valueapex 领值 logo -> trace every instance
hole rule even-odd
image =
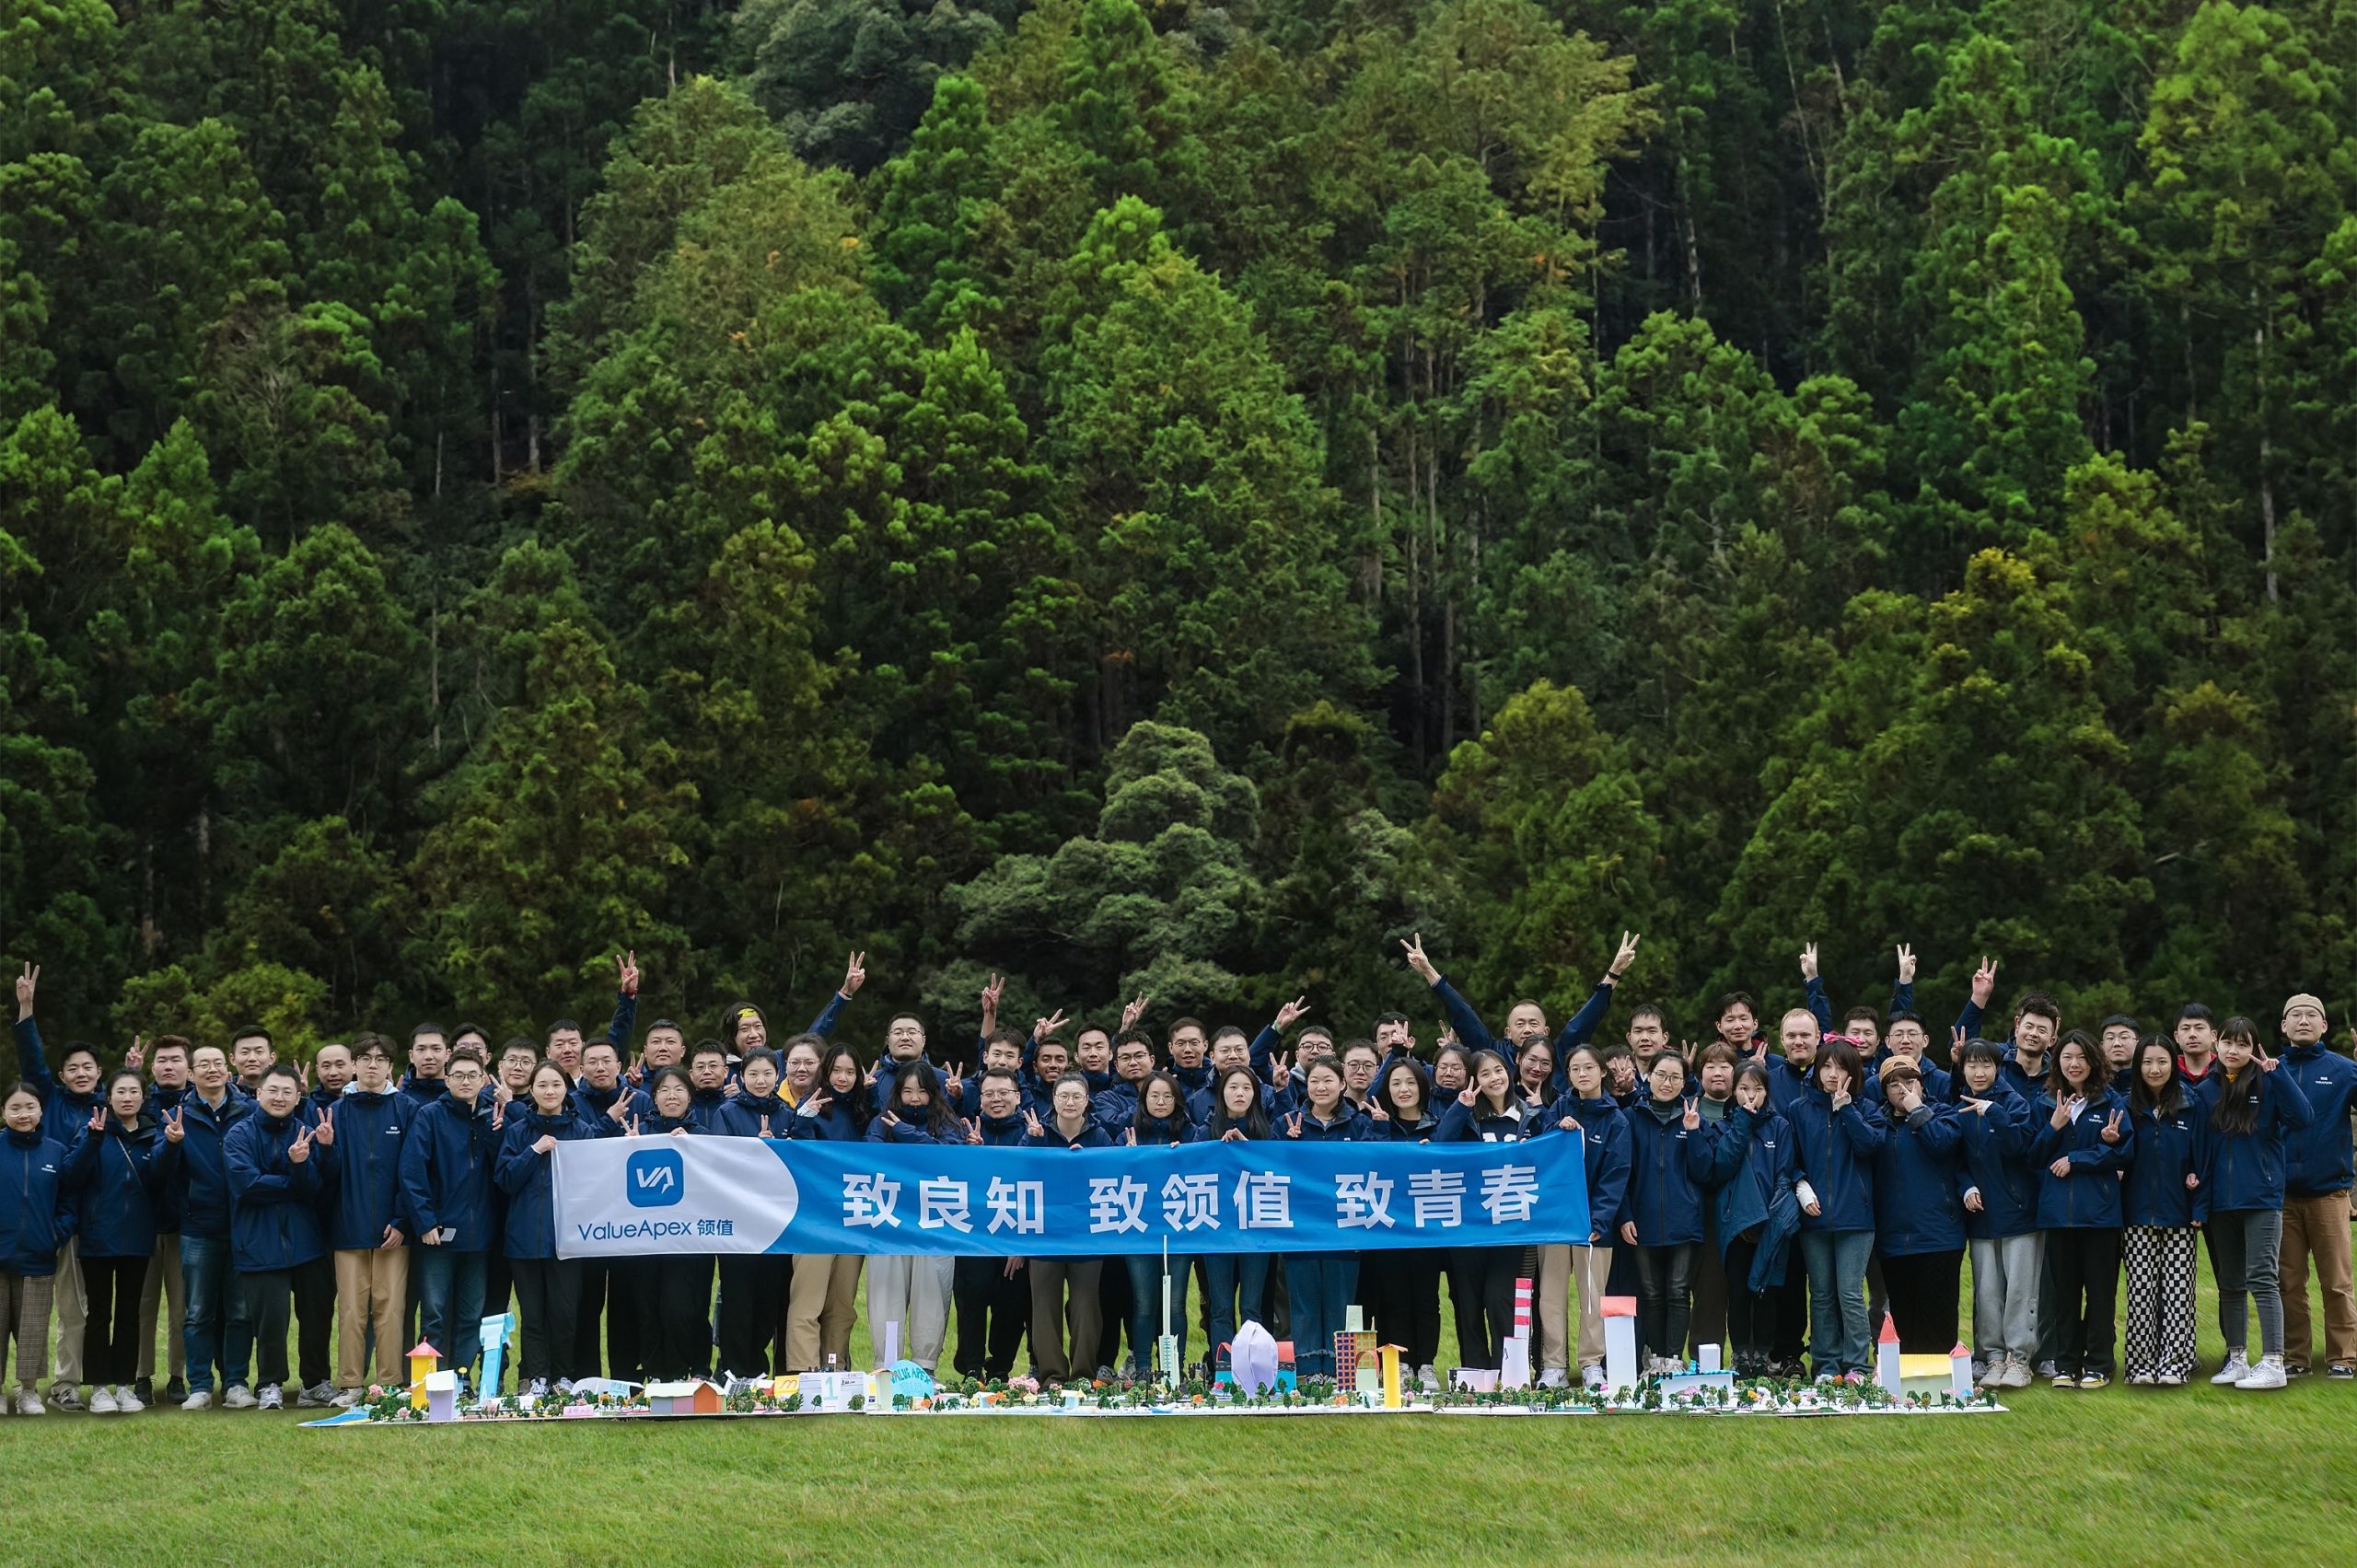
[[[629,1204],[641,1208],[664,1207],[679,1203],[684,1197],[684,1168],[680,1153],[670,1148],[635,1151],[629,1157],[625,1167],[624,1187]]]

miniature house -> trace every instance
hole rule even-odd
[[[1377,1337],[1372,1330],[1346,1328],[1336,1332],[1333,1338],[1334,1375],[1336,1389],[1345,1391],[1353,1390],[1358,1385],[1357,1374],[1363,1365],[1372,1373],[1377,1373],[1376,1365]]]
[[[708,1415],[720,1413],[725,1406],[721,1390],[707,1379],[691,1378],[683,1381],[649,1383],[645,1389],[650,1413],[657,1415]]]
[[[429,1342],[422,1340],[408,1354],[412,1408],[426,1409],[428,1401],[425,1381],[438,1367],[440,1352]]]
[[[1606,1383],[1611,1388],[1633,1388],[1637,1385],[1636,1297],[1607,1295],[1603,1300],[1601,1309],[1606,1339]]]
[[[1273,1390],[1279,1392],[1289,1392],[1298,1390],[1298,1381],[1295,1342],[1291,1340],[1275,1341],[1275,1362]]]

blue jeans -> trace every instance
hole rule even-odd
[[[488,1255],[481,1251],[459,1251],[446,1246],[419,1247],[415,1255],[421,1266],[421,1324],[423,1340],[439,1352],[442,1368],[472,1370],[481,1354],[481,1330]]]
[[[1204,1260],[1209,1291],[1207,1363],[1215,1368],[1221,1347],[1232,1344],[1240,1319],[1260,1320],[1267,1284],[1269,1257],[1263,1252],[1206,1254]]]
[[[1866,1315],[1865,1272],[1874,1249],[1875,1232],[1868,1230],[1841,1231],[1805,1230],[1798,1234],[1809,1283],[1811,1332],[1809,1347],[1815,1371],[1820,1376],[1829,1373],[1871,1372],[1871,1343]]]
[[[1283,1258],[1290,1307],[1290,1326],[1298,1376],[1334,1376],[1333,1336],[1343,1329],[1346,1308],[1355,1286],[1358,1265],[1355,1253],[1288,1254]]]
[[[1154,1349],[1161,1330],[1161,1288],[1164,1261],[1159,1254],[1124,1258],[1131,1288],[1132,1307],[1129,1328],[1132,1349],[1131,1364],[1136,1375],[1148,1377],[1154,1371]],[[1170,1330],[1176,1340],[1181,1369],[1187,1365],[1188,1327],[1187,1300],[1192,1259],[1174,1252],[1167,1260],[1170,1287]]]
[[[192,1236],[182,1233],[179,1244],[185,1295],[183,1344],[188,1388],[192,1393],[214,1389],[215,1363],[223,1363],[226,1387],[243,1382],[249,1352],[236,1350],[234,1366],[225,1360],[225,1346],[250,1345],[253,1334],[234,1285],[230,1239]]]

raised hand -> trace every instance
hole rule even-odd
[[[1275,1015],[1274,1028],[1281,1035],[1309,1012],[1306,994],[1289,1003],[1282,1005]]]
[[[514,1091],[504,1080],[494,1079],[492,1085],[494,1105],[504,1105],[514,1099]]]
[[[623,1122],[627,1137],[635,1138],[642,1135],[639,1118],[633,1114],[627,1117]]]
[[[864,1074],[864,1082],[866,1086],[872,1089],[877,1082],[881,1058],[868,1065]]]
[[[864,950],[855,950],[849,954],[844,980],[839,987],[840,993],[847,999],[856,994],[865,981]]]
[[[552,1134],[544,1133],[535,1141],[531,1146],[533,1152],[544,1156],[551,1155],[558,1143]]]
[[[1682,1122],[1683,1128],[1689,1131],[1699,1128],[1701,1121],[1697,1098],[1689,1098],[1685,1100]]]
[[[1998,961],[1993,956],[1984,956],[1972,979],[1970,992],[1971,999],[1975,1005],[1985,1008],[1993,993]]]
[[[1437,983],[1440,977],[1439,972],[1426,954],[1419,933],[1401,942],[1409,966],[1429,985]]]
[[[1608,968],[1608,978],[1616,981],[1632,964],[1636,957],[1641,937],[1636,932],[1623,932],[1614,958]]]
[[[135,1034],[134,1042],[125,1054],[122,1064],[123,1070],[135,1072],[141,1069],[144,1063],[144,1035]]]
[[[964,1069],[962,1063],[952,1063],[944,1076],[943,1083],[944,1092],[953,1098],[961,1093]]]
[[[1061,1007],[1049,1016],[1035,1020],[1032,1037],[1034,1042],[1043,1042],[1053,1038],[1068,1022],[1066,1016]]]
[[[40,970],[39,966],[28,962],[15,982],[17,1005],[18,1021],[32,1016]]]
[[[1469,1081],[1460,1090],[1457,1097],[1457,1103],[1469,1109],[1473,1109],[1478,1105],[1479,1097],[1475,1085]]]
[[[1987,1099],[1964,1097],[1959,1103],[1974,1114],[1985,1117],[1991,1109],[1992,1102]]]
[[[1296,1111],[1289,1118],[1286,1136],[1296,1139],[1300,1136],[1303,1117],[1303,1113]]]
[[[510,1101],[504,1099],[494,1101],[491,1125],[493,1131],[497,1132],[503,1129],[505,1113]]]
[[[1804,947],[1799,957],[1800,970],[1804,981],[1818,979],[1818,949],[1817,942],[1810,942]]]
[[[633,948],[622,955],[617,955],[618,975],[618,990],[621,995],[635,998],[639,992],[640,975]]]
[[[322,1146],[332,1146],[334,1140],[333,1109],[331,1105],[321,1111],[320,1118],[312,1134],[315,1141]]]
[[[2270,1074],[2276,1070],[2279,1065],[2278,1060],[2266,1052],[2263,1047],[2254,1044],[2254,1058],[2264,1071]]]
[[[307,1126],[301,1126],[287,1147],[287,1157],[290,1164],[301,1165],[308,1161],[311,1144],[312,1130]]]
[[[1897,946],[1898,979],[1900,984],[1911,984],[1916,977],[1917,961],[1910,946],[1907,944],[1900,944]]]
[[[633,1097],[627,1091],[617,1094],[612,1103],[605,1113],[609,1119],[619,1124],[624,1122],[629,1114]]]
[[[87,1126],[88,1131],[94,1133],[101,1132],[104,1128],[108,1113],[107,1106],[102,1102],[93,1108]]]
[[[166,1141],[175,1144],[180,1143],[184,1137],[183,1113],[177,1109],[165,1113],[163,1130]]]
[[[965,1120],[961,1124],[965,1134],[965,1141],[970,1144],[981,1144],[983,1141],[979,1117]]]
[[[1134,1028],[1146,1010],[1149,1001],[1148,993],[1142,993],[1132,1001],[1126,1005],[1121,1015],[1120,1030],[1125,1032]]]
[[[1032,1135],[1043,1135],[1044,1129],[1034,1109],[1026,1108],[1024,1111],[1027,1132]]]
[[[1950,1065],[1960,1071],[1961,1053],[1968,1041],[1967,1031],[1960,1027],[1951,1027],[1951,1044]]]
[[[887,1127],[897,1127],[901,1124],[895,1112],[888,1107],[881,1114],[881,1119]]]
[[[1269,1058],[1269,1069],[1271,1084],[1284,1083],[1289,1070],[1289,1056],[1283,1051],[1271,1051]]]
[[[2099,1134],[2103,1142],[2111,1144],[2118,1144],[2121,1140],[2121,1131],[2120,1126],[2122,1112],[2115,1108]]]
[[[1125,1146],[1132,1147],[1137,1146],[1137,1139],[1135,1127],[1133,1125],[1125,1131]]]
[[[2049,1127],[2058,1130],[2062,1128],[2070,1122],[2072,1108],[2077,1103],[2075,1098],[2071,1100],[2057,1100],[2049,1119]]]
[[[1380,1124],[1390,1121],[1389,1115],[1377,1098],[1370,1097],[1366,1103],[1366,1109],[1370,1120]]]

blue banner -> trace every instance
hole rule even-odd
[[[737,1253],[1106,1257],[1171,1252],[1302,1251],[1586,1242],[1589,1227],[1582,1137],[1568,1130],[1523,1143],[1295,1143],[1284,1139],[1076,1151],[695,1136],[595,1139],[559,1143],[553,1156],[557,1245],[561,1257]]]

